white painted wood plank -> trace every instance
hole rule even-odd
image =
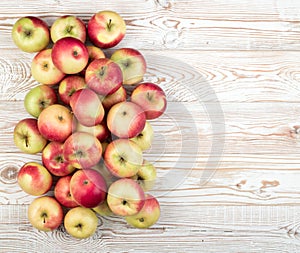
[[[203,51],[147,51],[141,51],[145,56],[148,66],[144,81],[149,81],[159,84],[165,91],[169,100],[173,101],[230,102],[239,102],[243,103],[248,102],[299,102],[300,92],[299,84],[300,78],[299,70],[300,66],[300,57],[297,51],[292,52],[242,51],[221,52]],[[38,84],[32,77],[30,71],[31,60],[35,54],[23,53],[16,49],[12,50],[0,50],[0,79],[1,83],[0,90],[0,100],[23,100],[27,92]],[[110,53],[108,50],[106,53],[109,58]]]
[[[115,1],[108,3],[104,1],[90,1],[84,5],[81,1],[66,0],[62,1],[40,1],[36,0],[32,1],[17,0],[12,4],[4,0],[0,4],[1,18],[0,22],[1,32],[1,49],[4,45],[13,48],[10,38],[10,29],[17,18],[26,15],[36,15],[45,19],[50,27],[54,19],[64,14],[79,15],[86,23],[95,12],[106,9],[111,9],[120,13],[126,21],[128,29],[127,35],[120,45],[147,49],[171,49],[232,50],[300,50],[299,35],[300,29],[297,24],[300,19],[299,9],[300,5],[299,1],[287,0],[252,1],[220,0],[216,1],[202,0],[195,1],[189,0],[146,0],[142,1],[138,0]]]
[[[81,252],[83,248],[89,252],[149,252],[157,249],[161,252],[185,252],[188,248],[189,252],[255,252],[276,252],[295,253],[300,250],[299,235],[299,207],[282,206],[260,207],[247,206],[233,207],[221,207],[209,206],[205,207],[176,204],[178,205],[166,206],[162,205],[162,214],[158,223],[150,229],[146,230],[132,229],[119,217],[100,218],[97,232],[93,237],[82,240],[75,240],[65,233],[62,227],[50,233],[40,232],[32,228],[26,219],[27,206],[0,206],[0,244],[2,252],[18,252],[23,251],[38,252]]]

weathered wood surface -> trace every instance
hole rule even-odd
[[[79,252],[83,250],[90,252],[299,252],[300,196],[300,136],[300,71],[300,1],[292,0],[245,1],[171,0],[120,0],[110,3],[102,1],[28,1],[24,0],[12,1],[3,0],[0,4],[0,227],[0,252]],[[128,29],[125,39],[118,47],[128,46],[140,49],[145,55],[149,67],[144,80],[159,83],[167,93],[169,103],[166,115],[152,122],[155,133],[153,147],[144,155],[157,166],[158,179],[152,193],[158,197],[162,207],[162,214],[158,223],[149,230],[139,230],[131,228],[119,217],[100,218],[97,234],[86,240],[75,240],[66,234],[61,228],[51,233],[43,233],[32,228],[27,219],[27,206],[33,198],[21,191],[16,182],[16,175],[21,165],[28,161],[40,161],[40,155],[24,155],[14,145],[12,137],[14,125],[21,119],[29,116],[23,106],[23,99],[28,90],[38,84],[30,75],[30,64],[33,54],[20,52],[12,42],[10,33],[13,23],[23,15],[36,15],[45,19],[49,25],[59,16],[66,14],[75,14],[87,21],[97,10],[112,9],[120,13],[126,20]]]

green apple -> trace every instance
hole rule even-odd
[[[102,216],[109,216],[113,215],[113,213],[109,207],[107,203],[107,200],[105,200],[105,201],[96,207],[92,209],[95,211],[95,212]]]
[[[50,105],[57,103],[57,96],[53,88],[46,85],[38,85],[30,90],[26,95],[24,99],[24,105],[27,112],[34,117],[38,118],[38,117],[43,109],[44,109]]]
[[[119,177],[131,177],[135,175],[139,169],[143,162],[143,156],[142,151],[137,144],[130,140],[126,139],[117,139],[109,143],[104,154],[104,161],[106,166],[113,175]]]
[[[64,225],[67,232],[72,236],[76,238],[82,239],[87,238],[91,236],[96,232],[98,224],[98,220],[97,216],[94,211],[93,211],[89,208],[87,208],[79,206],[80,207],[75,207],[69,210],[66,214],[64,220]]]
[[[144,57],[141,52],[135,49],[131,48],[122,48],[115,50],[111,57],[111,61],[112,60],[119,65],[122,71],[123,77],[123,84],[126,85],[133,85],[138,83],[142,81],[145,73],[146,73],[146,62]]]
[[[42,136],[40,132],[39,132],[37,119],[33,118],[27,118],[20,120],[16,125],[14,129],[14,142],[17,147],[22,151],[26,153],[33,154],[35,154],[41,152],[47,144],[47,139]]]
[[[136,175],[133,176],[132,179],[137,180],[138,183],[140,184],[144,191],[148,191],[152,189],[154,185],[157,175],[155,166],[151,163],[144,159],[142,166],[139,169]]]
[[[54,43],[58,40],[65,37],[73,37],[78,39],[85,43],[86,39],[86,27],[84,22],[79,18],[73,15],[67,15],[59,17],[55,20],[50,29],[50,32],[51,38]]]
[[[154,135],[152,126],[151,125],[147,120],[144,129],[135,137],[130,140],[134,141],[143,151],[148,149],[151,147]]]
[[[158,201],[156,198],[149,194],[146,195],[145,203],[142,209],[136,214],[131,216],[128,216],[124,219],[126,219],[127,223],[134,227],[139,228],[148,228],[154,225],[158,220],[160,216],[160,206]]]
[[[16,21],[13,27],[12,32],[12,36],[13,40],[17,47],[26,52],[37,52],[47,47],[50,41],[50,34],[48,26],[44,21],[39,18],[31,16],[27,16],[21,18]]]

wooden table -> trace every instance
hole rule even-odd
[[[299,230],[300,218],[300,148],[299,140],[300,116],[300,0],[254,0],[250,1],[226,0],[119,0],[109,3],[103,1],[53,0],[1,0],[0,5],[0,109],[0,252],[228,252],[300,252]],[[123,16],[127,24],[126,38],[117,47],[134,47],[144,54],[148,63],[147,73],[144,80],[158,83],[166,92],[168,99],[168,108],[164,116],[152,122],[155,133],[153,146],[144,156],[157,166],[158,179],[152,192],[161,202],[161,216],[159,222],[150,229],[140,230],[129,227],[123,219],[116,217],[100,218],[98,232],[87,240],[75,240],[61,228],[51,233],[40,232],[31,227],[27,219],[27,207],[33,198],[21,191],[15,180],[19,169],[27,161],[40,161],[40,155],[27,155],[19,151],[13,143],[13,130],[16,123],[21,119],[29,116],[23,106],[24,95],[38,83],[30,76],[30,65],[34,54],[24,53],[17,49],[11,38],[11,29],[17,19],[26,15],[33,15],[43,18],[50,26],[57,17],[66,14],[74,14],[87,21],[97,10],[114,9]]]

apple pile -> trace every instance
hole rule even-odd
[[[138,50],[131,48],[119,48],[111,52],[105,51],[117,45],[125,36],[126,24],[121,16],[113,11],[101,11],[94,14],[86,25],[80,18],[70,15],[58,17],[50,27],[38,17],[29,16],[18,19],[12,28],[12,38],[18,48],[26,52],[35,53],[31,65],[31,75],[39,84],[27,92],[24,101],[24,106],[30,117],[22,119],[14,127],[14,143],[21,151],[31,154],[41,153],[41,162],[27,162],[20,168],[17,178],[18,184],[24,192],[36,197],[28,207],[28,218],[33,227],[43,231],[51,231],[63,224],[69,234],[77,238],[86,238],[94,234],[97,228],[99,215],[116,215],[124,218],[130,226],[146,229],[156,223],[160,215],[160,206],[158,200],[148,192],[152,188],[156,178],[156,167],[143,157],[143,152],[151,147],[154,133],[150,122],[163,114],[167,104],[165,92],[156,84],[142,81],[146,70],[146,62],[144,56]]]

